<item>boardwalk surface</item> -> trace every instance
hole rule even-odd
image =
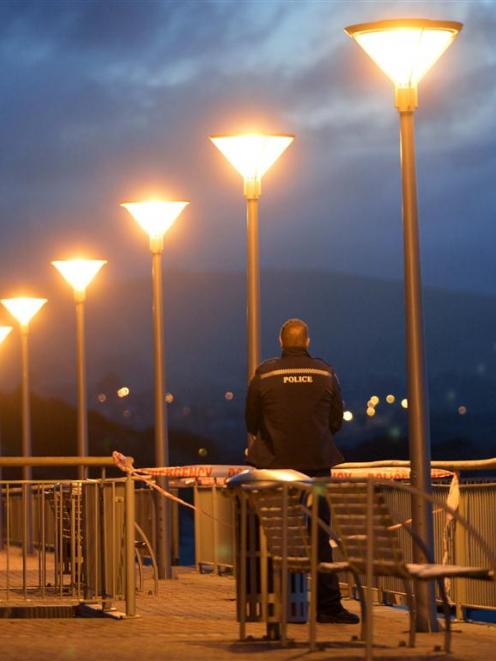
[[[362,645],[351,638],[359,632],[358,626],[318,625],[318,639],[330,643],[325,649],[310,653],[305,643],[307,628],[302,625],[290,625],[289,634],[296,641],[289,649],[281,649],[279,645],[256,640],[245,642],[238,642],[238,626],[235,620],[235,587],[233,578],[213,575],[201,575],[182,567],[174,580],[160,582],[159,595],[141,594],[137,601],[138,617],[134,619],[116,620],[105,618],[29,619],[0,619],[0,659],[4,661],[21,660],[52,661],[161,660],[253,659],[271,661],[287,660],[360,659],[364,657]],[[374,609],[376,659],[422,659],[439,660],[448,658],[434,647],[442,645],[442,634],[419,634],[418,646],[414,651],[397,645],[406,639],[407,615],[401,610],[379,606]],[[496,626],[461,623],[454,623],[453,654],[450,659],[469,661],[496,659]],[[255,624],[248,627],[248,633],[259,639],[264,635],[264,626]],[[345,601],[350,610],[359,611],[355,601]]]

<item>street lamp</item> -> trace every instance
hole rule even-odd
[[[431,477],[430,472],[431,456],[428,405],[425,384],[421,288],[414,139],[414,112],[417,106],[417,87],[420,80],[450,45],[462,29],[462,24],[455,22],[420,19],[400,19],[353,25],[345,28],[345,32],[357,42],[395,84],[395,104],[400,114],[400,130],[403,201],[404,273],[408,388],[409,434],[409,449],[411,465],[411,480],[414,487],[423,492],[431,492]],[[417,582],[415,591],[416,597],[417,631],[436,630],[437,624],[434,603],[434,591],[424,583]],[[433,551],[433,534],[432,505],[415,495],[412,499],[412,515],[413,527],[429,551]],[[414,544],[414,561],[418,563],[428,562],[427,555]]]
[[[32,453],[30,404],[29,377],[29,325],[31,320],[48,300],[43,298],[17,297],[19,298],[2,299],[1,302],[20,324],[21,338],[22,392],[21,396],[22,416],[22,451],[23,457],[30,457]],[[23,487],[23,521],[27,534],[23,544],[23,567],[26,567],[26,555],[33,552],[32,503],[32,496],[31,489],[28,483],[32,478],[32,466],[23,466],[22,476],[25,483]]]
[[[29,325],[31,320],[47,301],[47,299],[41,298],[19,297],[18,298],[2,299],[2,303],[13,317],[20,323],[21,339],[22,386],[22,449],[23,457],[30,457],[32,453],[29,387]],[[31,480],[32,471],[30,466],[23,466],[23,480]]]
[[[77,452],[79,457],[86,457],[88,453],[87,395],[86,377],[84,317],[84,305],[86,297],[86,289],[103,266],[107,263],[106,260],[79,259],[52,261],[52,264],[73,288],[76,308],[77,361],[78,424],[77,443]],[[78,466],[79,479],[84,479],[86,475],[86,467]]]
[[[162,262],[164,235],[189,203],[184,201],[170,201],[153,200],[139,203],[126,203],[122,204],[129,212],[149,237],[152,256],[153,314],[154,342],[155,427],[155,462],[157,466],[167,466],[169,462],[169,450],[166,411],[165,387],[163,320]],[[159,494],[156,504],[158,531],[157,536],[159,578],[171,578],[171,526],[170,507]],[[159,478],[159,484],[165,489],[166,483],[164,478]]]
[[[260,360],[261,347],[260,330],[260,283],[259,250],[258,202],[261,193],[261,185],[262,177],[294,140],[294,135],[288,134],[246,134],[244,135],[214,135],[209,137],[213,143],[244,178],[244,194],[247,204],[247,329],[248,351],[248,381],[252,377]]]

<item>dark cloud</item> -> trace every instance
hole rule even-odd
[[[26,268],[32,276],[63,245],[87,245],[115,261],[115,269],[141,268],[134,236],[124,222],[119,200],[157,189],[192,200],[185,227],[171,235],[169,259],[181,268],[241,268],[244,260],[243,208],[240,177],[226,166],[207,139],[209,133],[257,124],[273,130],[295,130],[297,142],[267,177],[262,202],[263,262],[270,267],[326,268],[393,276],[401,274],[401,236],[398,128],[392,86],[342,30],[345,24],[398,12],[398,3],[242,2],[151,2],[109,1],[9,2],[0,3],[0,116],[3,136],[0,158],[0,212],[4,229],[2,270],[6,275],[19,267],[19,255],[38,255]],[[444,286],[492,289],[486,271],[494,268],[488,252],[477,247],[477,235],[490,245],[496,232],[485,220],[494,207],[492,176],[494,169],[494,49],[489,32],[496,21],[495,5],[478,3],[401,3],[401,13],[445,14],[466,21],[464,32],[421,85],[416,130],[426,278]],[[461,266],[473,261],[470,279]]]

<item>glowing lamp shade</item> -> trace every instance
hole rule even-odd
[[[76,292],[84,292],[88,286],[100,270],[107,262],[106,260],[78,259],[73,259],[69,260],[62,260],[52,261],[52,265],[57,269],[64,278],[73,288]]]
[[[397,19],[350,26],[344,29],[348,35],[355,39],[358,43],[383,71],[397,86],[406,88],[415,87],[425,74],[451,44],[463,27],[461,23],[455,22],[424,19]]]
[[[269,135],[261,134],[247,134],[245,135],[219,135],[209,137],[213,143],[245,179],[260,179],[271,166],[281,155],[294,140],[294,135],[286,134]]]
[[[170,201],[153,200],[137,203],[124,203],[121,206],[127,209],[137,222],[148,234],[152,238],[158,238],[162,237],[172,225],[184,209],[190,203],[185,201]]]
[[[47,299],[41,298],[19,297],[20,298],[3,299],[1,300],[2,304],[6,307],[10,314],[23,326],[27,326],[36,313],[40,310],[47,301]]]
[[[10,326],[0,326],[0,345],[10,333],[12,331],[12,327]]]

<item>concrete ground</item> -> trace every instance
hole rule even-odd
[[[160,660],[262,659],[270,661],[307,659],[313,661],[363,658],[363,645],[354,638],[361,628],[355,625],[318,625],[318,640],[327,643],[324,649],[310,653],[306,644],[307,626],[290,624],[289,634],[295,643],[283,650],[278,643],[263,642],[265,627],[260,624],[248,624],[248,633],[255,639],[243,642],[238,641],[238,625],[235,619],[235,584],[233,578],[214,575],[201,575],[188,568],[180,568],[174,580],[160,582],[159,596],[142,592],[137,599],[138,618],[118,620],[107,618],[27,619],[0,619],[0,661],[28,660],[45,661],[70,660],[74,661],[127,659],[135,661]],[[401,609],[378,606],[374,609],[375,659],[447,659],[442,650],[443,634],[419,634],[416,650],[398,645],[407,639],[407,614]],[[466,661],[488,661],[496,657],[496,626],[454,622],[453,655],[447,658]],[[359,611],[358,602],[345,600],[346,607],[354,611]],[[6,606],[5,593],[0,593],[0,606]]]

